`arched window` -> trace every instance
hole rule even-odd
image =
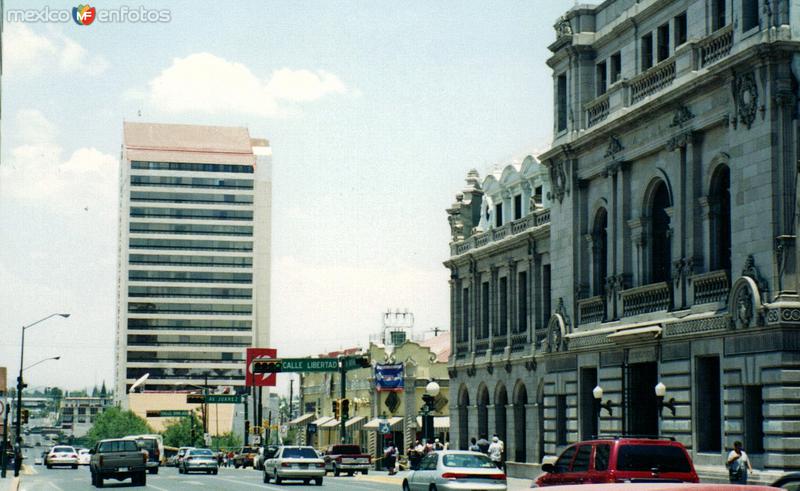
[[[671,252],[669,232],[670,226],[670,217],[666,210],[671,206],[668,189],[664,182],[660,181],[653,190],[650,215],[651,219],[650,254],[651,276],[650,283],[669,281],[671,273]]]
[[[604,295],[604,290],[605,280],[607,276],[608,252],[608,237],[607,233],[608,221],[608,215],[605,208],[600,208],[597,212],[595,217],[592,237],[593,257],[593,295]]]
[[[462,450],[467,450],[469,447],[469,427],[468,408],[470,403],[468,391],[464,385],[462,385],[460,391],[458,401],[458,421],[459,435],[458,448]]]
[[[709,200],[711,208],[711,228],[710,232],[711,244],[711,270],[730,270],[731,266],[731,212],[730,189],[730,171],[728,165],[719,165],[715,171],[712,178]]]
[[[488,412],[489,398],[488,389],[483,384],[478,388],[477,403],[478,433],[478,438],[487,438],[491,435],[487,434],[489,430],[488,425]]]

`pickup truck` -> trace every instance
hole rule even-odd
[[[332,471],[336,477],[344,472],[353,477],[355,471],[367,475],[371,464],[371,456],[363,452],[359,445],[349,444],[341,444],[339,445],[330,445],[325,451],[323,456],[326,466],[326,473]]]
[[[258,456],[258,452],[256,448],[248,446],[242,447],[237,450],[234,455],[233,462],[235,468],[243,467],[251,467],[255,468],[256,463]]]
[[[103,487],[103,479],[111,479],[122,480],[130,478],[134,486],[146,486],[147,462],[147,452],[142,450],[135,440],[117,439],[108,439],[99,441],[91,451],[90,471],[92,484],[96,487]]]

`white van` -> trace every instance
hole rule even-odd
[[[159,466],[166,464],[166,458],[164,450],[163,439],[162,435],[156,434],[144,434],[142,435],[130,435],[122,438],[128,440],[135,440],[140,443],[143,448],[148,451],[147,469],[150,474],[157,474],[158,472]]]

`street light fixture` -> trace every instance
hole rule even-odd
[[[600,417],[601,413],[601,409],[606,409],[610,417],[613,415],[613,405],[611,400],[608,400],[602,403],[602,399],[604,392],[601,386],[597,385],[592,392],[595,402],[595,411],[598,418]]]
[[[423,427],[423,436],[429,444],[434,440],[434,420],[433,413],[435,409],[434,405],[436,398],[440,392],[440,386],[436,381],[432,380],[426,385],[425,393],[422,397],[424,403],[421,410]]]
[[[56,360],[56,361],[60,360],[61,356],[54,356],[56,357],[51,357],[43,359],[33,364],[28,366],[23,369],[23,372],[28,370],[44,362],[52,360]]]
[[[665,406],[670,409],[672,416],[676,416],[675,399],[671,398],[668,402],[663,402],[667,391],[667,387],[660,381],[654,388],[657,400],[659,415]]]
[[[19,476],[21,465],[21,445],[22,443],[21,426],[22,392],[27,385],[23,383],[24,359],[24,351],[25,331],[29,328],[53,317],[58,316],[63,318],[67,318],[71,315],[68,313],[54,313],[27,325],[22,327],[21,349],[20,362],[20,368],[19,375],[17,379],[17,394],[16,417],[16,423],[15,427],[16,433],[16,453],[14,473],[15,478]]]

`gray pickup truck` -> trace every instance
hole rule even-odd
[[[146,486],[147,460],[147,453],[141,449],[135,440],[113,439],[99,441],[91,452],[90,470],[92,483],[95,487],[103,487],[103,479],[110,479],[123,480],[131,477],[133,486]]]

